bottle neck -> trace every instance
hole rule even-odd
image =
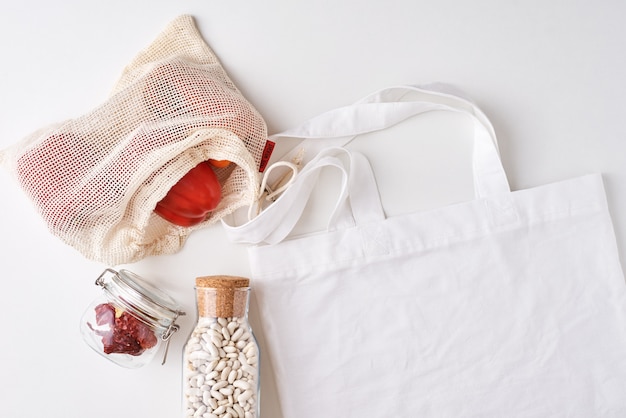
[[[244,288],[211,288],[197,287],[196,290],[198,314],[201,317],[235,317],[246,318],[248,314],[249,293],[250,289],[248,287]]]

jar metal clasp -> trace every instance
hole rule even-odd
[[[114,269],[106,268],[100,275],[96,280],[95,283],[97,285],[104,288],[105,286],[105,275],[108,273],[112,275],[118,276],[118,275],[117,271],[113,270]]]
[[[179,330],[179,326],[173,322],[172,322],[166,331],[162,334],[161,339],[165,342],[165,346],[164,353],[161,365],[164,365],[166,361],[170,343],[172,335]],[[180,314],[184,315],[185,313],[183,312]]]

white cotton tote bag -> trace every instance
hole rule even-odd
[[[271,359],[284,418],[352,417],[356,418],[409,417],[626,417],[626,287],[600,175],[590,175],[536,188],[511,192],[499,158],[493,130],[486,117],[471,103],[455,96],[405,87],[381,91],[352,106],[331,111],[289,132],[289,136],[315,138],[345,137],[389,126],[411,116],[435,109],[466,113],[474,124],[467,141],[474,141],[473,161],[476,198],[472,201],[399,216],[385,217],[370,166],[364,155],[341,148],[323,149],[304,167],[286,193],[257,217],[243,226],[224,225],[233,241],[257,244],[249,249],[252,277],[266,343],[266,353]],[[321,170],[330,167],[342,172],[342,191],[327,231],[299,237],[289,237],[289,232],[299,217]]]

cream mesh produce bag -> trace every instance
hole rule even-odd
[[[228,77],[215,55],[203,40],[190,16],[181,16],[169,24],[156,40],[127,66],[109,98],[100,106],[80,117],[40,130],[0,154],[3,163],[15,176],[53,233],[88,258],[112,265],[133,262],[151,255],[173,253],[180,249],[189,233],[212,223],[241,206],[248,206],[257,198],[260,173],[273,144],[268,141],[265,122]],[[228,167],[215,170],[222,187],[222,198],[217,208],[201,223],[192,227],[175,226],[157,215],[152,210],[174,184],[196,165],[210,159],[233,161]]]

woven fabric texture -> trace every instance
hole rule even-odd
[[[240,207],[250,205],[257,197],[262,156],[267,139],[267,128],[263,119],[232,82],[211,49],[203,40],[191,16],[181,16],[170,23],[161,34],[126,67],[109,97],[98,107],[79,117],[38,131],[2,153],[1,158],[30,198],[53,234],[82,253],[85,257],[112,265],[133,262],[152,255],[174,253],[181,248],[190,232],[213,223]],[[169,223],[152,212],[156,205],[179,179],[199,163],[210,159],[233,161],[228,167],[215,170],[222,186],[222,201],[203,223],[191,227],[180,227]]]

